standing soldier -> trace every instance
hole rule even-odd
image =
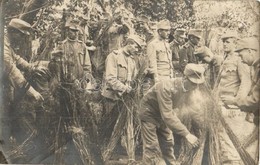
[[[250,70],[249,66],[243,63],[241,59],[235,51],[238,37],[236,32],[231,31],[226,33],[222,37],[224,52],[224,60],[222,63],[217,79],[217,84],[216,88],[218,89],[218,95],[221,100],[220,101],[223,116],[227,121],[232,117],[231,112],[232,112],[228,105],[223,104],[223,100],[227,97],[235,97],[236,99],[240,99],[246,97],[250,90],[251,85]],[[222,164],[238,164],[242,161],[240,157],[234,146],[223,127],[224,126],[220,126],[219,136],[220,140],[220,148],[222,152],[221,158]],[[231,126],[234,123],[230,123]],[[243,120],[239,122],[244,122]]]
[[[205,69],[201,66],[196,64],[187,64],[184,73],[185,77],[173,79],[169,81],[162,81],[154,85],[141,100],[141,106],[139,112],[139,117],[141,122],[141,126],[143,145],[143,164],[160,165],[165,165],[166,163],[172,165],[176,164],[174,153],[173,135],[172,131],[184,137],[194,146],[198,145],[198,141],[197,137],[190,133],[184,124],[180,120],[177,116],[178,108],[178,99],[185,94],[193,91],[197,88],[199,84],[203,84],[205,80],[204,77],[204,73]],[[160,149],[160,145],[163,146]]]
[[[63,54],[62,58],[64,63],[63,64],[63,68],[64,80],[68,82],[73,82],[76,80],[81,80],[85,77],[87,76],[87,77],[91,75],[91,64],[89,54],[85,44],[81,41],[78,40],[78,34],[79,30],[77,25],[72,23],[68,24],[68,29],[67,38],[62,42],[61,47]]]
[[[151,41],[147,46],[148,66],[148,73],[151,74],[154,81],[157,82],[164,79],[170,79],[174,77],[173,70],[174,72],[174,70],[172,62],[172,53],[168,39],[170,33],[171,25],[170,27],[170,22],[167,20],[162,20],[157,24],[157,28],[158,36]]]
[[[21,38],[28,37],[30,34],[31,28],[30,24],[20,19],[12,19],[7,27],[7,32],[4,39],[4,52],[3,61],[4,59],[3,67],[4,75],[3,79],[4,101],[3,117],[2,117],[5,122],[2,122],[1,125],[3,132],[1,139],[3,138],[4,142],[3,148],[8,154],[13,152],[9,149],[13,149],[18,146],[15,145],[20,145],[25,142],[25,140],[33,139],[29,137],[32,135],[32,129],[35,129],[35,113],[34,109],[27,109],[16,106],[24,97],[28,96],[32,97],[36,101],[42,101],[43,99],[42,95],[38,92],[31,86],[30,81],[32,73],[37,72],[42,75],[47,70],[43,70],[44,68],[36,66],[27,62],[23,58],[16,54],[15,49]],[[8,163],[24,163],[25,159],[28,159],[28,157],[24,157],[20,155],[12,154],[14,155],[7,155],[10,162]],[[25,145],[20,149],[23,149],[25,155],[28,154],[28,148],[32,146]],[[28,78],[26,79],[23,74],[24,73],[28,74]]]
[[[195,52],[195,48],[199,43],[202,37],[201,36],[201,31],[197,29],[191,29],[188,34],[188,41],[186,45],[181,49],[179,53],[180,61],[180,66],[182,71],[184,70],[185,66],[189,63],[193,63],[198,64],[198,60],[194,53]]]
[[[173,64],[175,71],[175,75],[177,75],[182,76],[180,75],[181,71],[181,68],[179,64],[179,58],[180,60],[179,52],[181,48],[181,47],[185,42],[186,35],[185,34],[186,30],[184,29],[176,29],[174,32],[174,40],[170,43],[172,52],[172,58]]]
[[[236,52],[238,52],[242,59],[244,63],[245,63],[251,67],[251,74],[252,84],[250,92],[245,98],[236,99],[235,97],[231,96],[232,97],[227,97],[223,100],[226,104],[230,105],[231,104],[238,105],[242,112],[243,111],[252,114],[254,123],[257,127],[259,124],[259,103],[260,93],[259,95],[260,89],[260,62],[258,50],[259,50],[259,42],[254,38],[247,38],[240,40],[237,47]],[[255,140],[259,137],[259,127],[254,130],[252,138]],[[257,145],[256,144],[255,160],[257,163],[259,157],[258,152],[259,154],[259,149]],[[248,141],[249,141],[253,140],[249,138]]]
[[[103,156],[105,161],[109,158],[116,144],[120,137],[123,128],[126,128],[124,123],[128,123],[129,120],[133,120],[133,117],[129,117],[133,114],[129,114],[127,109],[123,107],[123,95],[127,95],[134,90],[135,90],[131,84],[133,83],[137,72],[136,64],[134,58],[142,48],[143,42],[138,35],[130,35],[126,40],[126,45],[118,50],[115,50],[108,55],[106,61],[106,69],[104,82],[104,86],[102,91],[102,95],[106,98],[105,102],[106,112],[103,125],[101,125],[102,132],[104,137],[110,137],[105,152]],[[128,151],[129,159],[134,159],[134,152],[131,156]],[[127,150],[131,152],[129,148],[134,146],[132,145],[128,145]],[[133,142],[134,138],[128,140]],[[128,128],[127,130],[127,136],[129,135]],[[112,132],[111,127],[114,127]],[[114,132],[119,131],[119,134]]]

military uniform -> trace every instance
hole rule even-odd
[[[260,61],[258,58],[258,60],[254,62],[251,68],[252,84],[251,90],[250,91],[247,97],[246,97],[242,99],[237,102],[238,106],[240,107],[242,111],[249,112],[250,112],[254,113],[255,117],[254,123],[257,125],[260,123],[258,123],[259,119],[259,100],[260,94],[259,96],[260,88]]]
[[[21,88],[26,86],[27,82],[22,73],[21,74],[21,70],[25,71],[29,71],[34,67],[18,55],[16,55],[10,45],[9,39],[6,37],[5,36],[4,49],[4,70],[5,74],[8,78],[10,81],[11,85],[15,88]]]
[[[174,73],[173,72],[174,70],[172,62],[172,52],[170,46],[170,44],[165,40],[161,40],[163,39],[156,38],[149,43],[147,47],[147,54],[149,62],[149,69],[150,73],[154,75],[154,79],[160,80],[165,79],[170,79],[174,77]]]
[[[220,72],[219,73],[220,78],[219,87],[218,85],[219,98],[225,98],[225,96],[229,96],[239,98],[244,98],[249,93],[251,86],[250,70],[248,65],[244,64],[241,59],[238,55],[237,53],[233,52],[234,53],[227,55],[229,56],[224,57],[224,60],[220,68]],[[241,162],[241,158],[240,156],[226,132],[223,125],[219,125],[219,134],[221,153],[222,153],[220,157],[223,164],[229,164],[230,161],[234,164],[240,164]],[[230,117],[231,109],[227,109],[225,106],[221,106],[223,116],[226,120],[230,120]],[[235,123],[230,122],[229,126],[230,124],[231,126]],[[239,112],[239,108],[235,111]],[[219,103],[222,104],[222,102]]]
[[[108,52],[110,53],[114,50],[116,50],[123,46],[124,38],[125,40],[125,35],[127,32],[127,30],[125,29],[129,28],[125,25],[120,25],[116,23],[113,23],[111,27],[108,30],[108,50],[109,48]]]
[[[126,91],[127,85],[127,83],[131,82],[133,80],[137,73],[135,61],[133,57],[121,49],[118,50],[115,50],[107,56],[106,63],[105,82],[104,87],[102,91],[102,95],[107,98],[114,100],[118,100],[119,99],[119,95]]]
[[[138,113],[139,117],[141,121],[141,127],[143,143],[143,164],[161,164],[158,162],[164,162],[162,157],[171,165],[176,163],[175,160],[173,147],[174,145],[172,130],[174,130],[174,133],[178,134],[184,137],[190,133],[186,127],[182,123],[177,116],[177,107],[178,99],[186,92],[182,88],[182,78],[178,78],[168,81],[163,81],[156,84],[151,88],[143,98],[141,102],[141,106]],[[159,140],[161,145],[163,143],[162,152],[159,146]]]
[[[185,67],[188,63],[193,63],[198,64],[198,60],[199,62],[197,55],[196,57],[194,53],[195,51],[195,45],[193,45],[190,41],[184,45],[182,49],[180,49],[179,54],[180,59],[179,61],[182,72],[183,71]]]
[[[76,79],[82,79],[86,74],[91,73],[91,64],[89,54],[87,49],[86,48],[85,44],[81,41],[75,40],[71,40],[68,38],[62,42],[61,48],[63,52],[62,61],[63,59],[63,71],[65,78],[66,81],[73,81]]]
[[[221,68],[220,69],[220,74],[219,91],[219,95],[220,97],[229,96],[233,96],[237,98],[242,98],[246,96],[249,92],[251,87],[251,83],[250,70],[249,66],[242,62],[241,58],[235,53],[234,53],[227,56],[222,64]]]
[[[170,44],[170,45],[172,52],[172,59],[173,65],[175,72],[175,74],[180,74],[181,70],[180,64],[179,60],[180,60],[179,52],[182,47],[180,45],[176,40],[173,40]]]

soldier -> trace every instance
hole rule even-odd
[[[83,79],[88,77],[92,77],[91,74],[92,70],[91,65],[89,54],[85,44],[81,41],[78,40],[78,34],[79,30],[77,25],[72,23],[69,23],[67,31],[68,29],[67,37],[62,43],[59,49],[63,50],[63,57],[62,55],[63,63],[63,69],[64,81],[71,82],[73,82],[77,80],[83,80]]]
[[[183,71],[187,63],[194,63],[198,64],[198,60],[194,53],[195,49],[195,48],[199,43],[202,37],[201,36],[201,31],[197,29],[191,29],[188,34],[188,41],[186,45],[179,51],[180,63],[181,70]]]
[[[127,118],[128,110],[123,107],[123,100],[122,102],[123,95],[126,96],[131,92],[135,90],[132,85],[134,81],[137,74],[137,70],[135,61],[134,56],[136,56],[141,49],[144,44],[140,37],[136,35],[130,35],[126,40],[126,45],[118,50],[115,50],[108,55],[106,61],[106,72],[104,73],[105,77],[103,82],[104,86],[102,90],[102,94],[105,98],[105,115],[103,118],[104,121],[100,128],[103,130],[99,131],[102,133],[101,137],[111,137],[108,140],[107,150],[105,150],[105,154],[104,159],[107,160],[110,156],[110,155],[113,150],[119,139],[122,131],[126,124],[121,124],[133,119]],[[116,127],[112,129],[112,130],[117,131],[121,132],[117,134],[112,133],[111,128],[112,127]],[[128,145],[127,149],[133,147]],[[130,154],[128,158],[133,159]],[[105,138],[104,142],[107,142]],[[131,142],[134,139],[130,139]]]
[[[123,46],[124,41],[130,29],[127,24],[122,21],[122,12],[119,11],[121,10],[116,10],[114,14],[115,19],[113,23],[109,29],[108,30],[108,52],[110,53],[114,50],[116,50]]]
[[[222,63],[217,79],[217,86],[214,87],[218,89],[218,95],[220,99],[220,103],[223,117],[227,120],[230,120],[234,111],[230,111],[232,110],[229,105],[223,104],[223,100],[227,97],[234,97],[238,99],[246,97],[250,91],[251,83],[250,73],[250,69],[247,65],[243,63],[241,59],[235,51],[237,40],[237,33],[232,31],[225,33],[222,37],[223,45],[225,54],[224,55],[224,60]],[[239,164],[241,161],[241,159],[233,144],[222,126],[220,126],[219,136],[220,140],[220,148],[222,152],[221,157],[222,164]],[[230,125],[235,124],[231,122]]]
[[[177,71],[174,73],[179,75],[181,73],[181,69],[179,63],[179,59],[180,59],[179,55],[179,51],[180,51],[182,45],[185,43],[186,35],[185,36],[186,30],[184,29],[176,29],[174,32],[174,40],[170,43],[172,52],[172,58],[174,69]]]
[[[29,148],[32,146],[27,144],[23,146],[22,145],[26,140],[30,140],[30,144],[35,144],[33,140],[35,136],[32,132],[36,127],[35,119],[36,113],[34,107],[30,109],[22,107],[17,107],[22,100],[27,99],[26,95],[34,99],[31,105],[36,105],[36,101],[43,101],[42,95],[31,86],[32,78],[32,74],[36,73],[41,76],[46,73],[47,70],[45,68],[36,66],[27,62],[15,52],[16,44],[20,42],[19,38],[24,38],[29,36],[31,31],[31,25],[28,23],[20,19],[12,19],[7,27],[7,32],[4,38],[4,54],[3,61],[4,59],[3,67],[4,73],[3,80],[4,104],[3,113],[1,124],[2,133],[1,138],[4,142],[3,148],[6,153],[11,153],[13,149],[20,145],[24,155],[22,156],[15,154],[7,155],[9,163],[23,163],[27,160],[29,160],[31,155],[27,155],[32,151]],[[23,73],[27,74],[26,79]]]
[[[251,89],[249,93],[246,97],[242,98],[236,98],[232,96],[228,97],[225,97],[223,101],[227,104],[234,104],[240,107],[241,110],[247,112],[251,112],[255,114],[254,122],[257,126],[258,125],[259,115],[259,99],[260,83],[259,79],[260,75],[259,68],[260,70],[259,56],[258,52],[259,48],[259,45],[257,40],[253,38],[245,38],[238,42],[238,45],[236,50],[239,54],[242,59],[243,62],[250,66],[251,66],[251,74],[252,84]]]
[[[160,80],[166,79],[170,79],[174,77],[173,73],[174,69],[172,63],[172,53],[168,39],[170,33],[171,25],[170,27],[170,22],[167,20],[162,20],[157,24],[157,28],[158,36],[151,41],[147,46],[148,65],[148,73],[151,74],[154,81],[157,82]]]
[[[4,71],[9,80],[11,86],[15,89],[26,89],[26,93],[34,98],[34,99],[39,100],[43,100],[43,98],[40,93],[37,92],[28,82],[24,77],[22,73],[22,71],[28,72],[32,72],[36,70],[37,69],[34,65],[29,63],[23,59],[23,58],[16,54],[15,55],[14,47],[16,43],[17,39],[26,35],[30,35],[31,25],[28,23],[20,19],[12,19],[9,24],[7,30],[7,35],[5,36],[4,53]]]
[[[203,75],[205,70],[203,67],[196,64],[188,64],[185,69],[183,78],[179,78],[173,79],[169,81],[163,81],[158,83],[153,86],[141,100],[141,106],[139,112],[139,117],[141,121],[141,126],[143,145],[143,164],[158,164],[163,165],[165,164],[164,160],[165,160],[167,164],[171,164],[172,165],[176,163],[173,147],[173,136],[172,131],[184,137],[194,146],[198,145],[198,141],[197,137],[191,134],[186,127],[182,123],[177,116],[178,109],[177,104],[179,98],[186,93],[192,91],[196,89],[198,85],[204,83],[205,80]],[[159,145],[159,141],[164,147],[160,149]]]

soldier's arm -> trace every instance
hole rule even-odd
[[[236,97],[237,99],[244,98],[247,96],[250,91],[252,83],[251,78],[250,71],[250,67],[246,64],[241,61],[241,59],[238,59],[237,68],[238,66],[238,73],[240,80],[241,83],[240,84]]]
[[[156,50],[154,44],[150,43],[149,45],[148,43],[147,49],[147,53],[149,66],[149,70],[151,74],[153,74],[155,80],[156,80],[158,79],[157,66]]]
[[[179,56],[179,62],[181,70],[184,71],[184,69],[188,62],[188,58],[186,49],[185,48],[181,48],[183,49],[180,49]]]
[[[12,55],[8,47],[4,46],[4,70],[5,72],[8,76],[12,84],[15,88],[21,88],[25,86],[27,82],[20,70],[17,68],[13,60]],[[19,59],[17,56],[16,59]]]
[[[85,47],[84,50],[84,56],[83,60],[84,58],[83,68],[84,72],[89,73],[93,72],[92,71],[92,67],[90,58],[89,53],[86,46],[83,47]]]
[[[259,106],[259,102],[260,94],[259,95],[260,89],[260,78],[254,87],[253,85],[252,91],[251,89],[252,93],[251,94],[244,98],[237,101],[237,105],[241,107],[257,107]]]
[[[159,107],[162,118],[165,123],[170,129],[174,131],[178,134],[185,137],[190,133],[186,127],[186,126],[182,124],[182,123],[179,119],[174,111],[173,112],[172,106],[171,87],[170,85],[169,87],[169,82],[163,83],[165,82],[163,82],[156,85],[156,89]]]
[[[127,86],[122,83],[122,82],[118,80],[117,75],[117,71],[118,73],[116,58],[114,54],[112,53],[107,56],[106,63],[105,80],[106,82],[113,90],[121,92],[125,92],[127,88]]]

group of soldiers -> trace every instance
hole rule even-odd
[[[149,33],[148,38],[143,38],[137,33],[130,31],[129,25],[117,20],[107,29],[110,35],[108,42],[108,51],[102,55],[105,59],[101,94],[107,100],[104,108],[106,112],[118,111],[118,115],[111,118],[118,118],[123,111],[127,111],[122,104],[122,97],[129,95],[136,90],[136,76],[142,72],[143,78],[141,86],[145,87],[140,105],[136,111],[140,122],[143,147],[143,164],[175,164],[173,132],[183,137],[194,147],[199,145],[198,137],[191,133],[178,117],[178,99],[185,94],[194,92],[200,85],[205,85],[211,88],[208,81],[205,77],[205,71],[214,68],[216,80],[213,85],[218,94],[219,102],[225,118],[230,118],[230,113],[224,113],[229,111],[228,107],[235,106],[239,110],[247,112],[247,121],[258,125],[259,110],[258,106],[259,100],[259,45],[257,39],[253,37],[240,39],[235,32],[229,31],[222,35],[224,54],[220,55],[213,54],[211,50],[203,44],[202,31],[195,29],[186,30],[182,29],[176,29],[173,34],[173,39],[169,40],[169,36],[171,32],[171,23],[167,20],[159,21],[155,29]],[[29,80],[25,78],[24,73],[36,72],[42,75],[49,73],[48,68],[27,62],[19,54],[16,50],[17,39],[26,35],[30,35],[31,25],[20,19],[12,19],[8,25],[4,43],[4,58],[5,92],[8,97],[4,111],[12,111],[11,107],[17,100],[17,94],[28,95],[39,101],[44,101],[43,96],[31,85]],[[57,67],[59,74],[55,75],[59,82],[63,82],[65,88],[71,85],[83,89],[87,89],[88,84],[95,82],[93,72],[92,61],[96,48],[78,39],[81,28],[76,24],[70,22],[67,26],[67,35],[65,40],[59,43],[51,54],[52,60],[59,63]],[[222,164],[243,164],[224,128],[219,132],[221,149],[223,152],[221,158]],[[203,103],[203,97],[199,100]],[[149,39],[152,33],[153,38]]]

